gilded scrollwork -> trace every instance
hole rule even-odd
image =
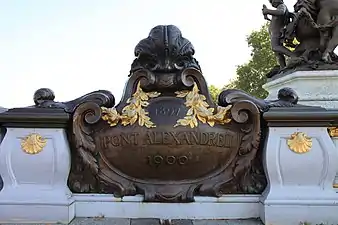
[[[47,144],[47,140],[44,138],[39,134],[35,133],[32,133],[22,139],[21,142],[21,147],[24,152],[28,154],[36,154],[40,153]]]
[[[231,118],[229,118],[229,112],[231,105],[224,107],[218,106],[215,115],[214,113],[215,109],[210,107],[206,101],[206,97],[198,92],[200,92],[197,84],[195,82],[191,91],[179,91],[175,92],[177,98],[185,98],[186,102],[185,101],[185,106],[189,108],[189,109],[186,115],[183,119],[179,119],[174,127],[181,126],[189,126],[193,128],[198,126],[198,121],[209,124],[212,128],[215,124],[215,123],[224,124],[231,122]]]
[[[290,150],[296,153],[301,154],[309,152],[312,147],[312,139],[302,132],[296,132],[291,135],[291,137],[287,140],[287,144]]]
[[[144,126],[148,128],[152,128],[157,126],[150,120],[152,119],[148,116],[148,112],[144,109],[149,105],[148,99],[159,97],[158,96],[162,93],[154,92],[144,92],[140,86],[140,82],[139,81],[136,90],[132,97],[127,100],[127,105],[122,109],[122,113],[120,113],[114,108],[109,108],[101,107],[102,111],[102,119],[108,122],[109,126],[117,126],[120,121],[123,126],[132,125],[138,121],[138,126]]]

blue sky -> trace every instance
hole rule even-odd
[[[267,0],[211,0],[207,1],[179,0],[165,1],[161,0],[0,0],[0,106],[8,108],[33,105],[32,97],[35,90],[42,87],[47,87],[53,90],[58,101],[68,101],[95,90],[104,89],[111,91],[119,102],[131,64],[134,58],[133,51],[138,41],[146,37],[152,27],[161,24],[174,24],[180,28],[184,36],[192,42],[196,51],[196,58],[200,63],[208,84],[213,84],[220,87],[226,84],[235,74],[236,65],[242,64],[249,59],[250,51],[245,40],[247,35],[253,30],[259,28],[264,22],[261,12],[262,4],[269,5]],[[291,10],[295,1],[286,0],[287,4]]]

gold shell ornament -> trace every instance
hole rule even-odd
[[[333,137],[338,137],[338,127],[329,127],[328,130],[330,136]]]
[[[47,140],[40,135],[36,133],[31,133],[33,134],[30,134],[21,140],[21,147],[24,152],[28,154],[37,154],[41,152],[46,145],[47,144]]]
[[[301,154],[309,152],[312,146],[312,139],[302,132],[296,132],[291,135],[291,137],[287,140],[287,144],[290,150],[296,153]]]

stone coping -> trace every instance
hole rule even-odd
[[[267,122],[269,127],[329,127],[338,125],[338,110],[334,109],[327,109],[319,107],[308,107],[296,106],[298,107],[278,108],[272,108],[268,111],[263,114],[263,119]]]
[[[37,108],[30,107],[26,108],[18,108],[10,109],[7,111],[0,113],[0,126],[6,127],[39,128],[62,128],[67,127],[71,116],[62,109],[48,108]]]

